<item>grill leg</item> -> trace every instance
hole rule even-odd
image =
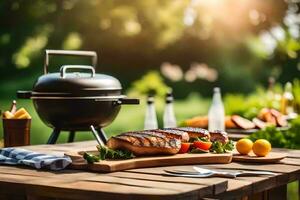
[[[103,129],[99,127],[97,128],[97,132],[101,139],[105,144],[107,143],[108,139]]]
[[[60,133],[60,129],[56,128],[55,127],[52,133],[47,142],[47,144],[55,144],[58,138]]]
[[[71,131],[69,132],[68,143],[74,142],[75,135],[75,131]]]

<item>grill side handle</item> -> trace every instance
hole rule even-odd
[[[131,98],[121,98],[120,100],[119,98],[120,104],[135,105],[139,104],[140,103],[139,99]]]
[[[32,91],[17,91],[17,98],[22,99],[30,99],[32,96]]]

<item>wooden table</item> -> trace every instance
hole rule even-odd
[[[124,200],[131,199],[142,200],[153,199],[165,199],[169,200],[182,199],[186,199],[193,200],[206,198],[213,199],[286,199],[286,184],[300,179],[300,150],[283,150],[275,149],[275,151],[284,151],[288,154],[288,158],[277,164],[266,164],[262,165],[256,164],[235,163],[212,165],[205,165],[205,167],[212,168],[229,169],[266,170],[276,172],[276,176],[246,177],[242,177],[234,179],[216,178],[195,178],[169,177],[161,175],[164,169],[171,169],[175,167],[167,167],[136,169],[106,174],[94,173],[81,171],[71,170],[70,169],[57,172],[40,170],[36,170],[24,167],[0,166],[0,200],[36,200],[40,199],[53,200],[71,199],[78,200],[86,199],[91,200],[99,199],[103,200],[110,199],[120,199]],[[95,141],[84,142],[54,145],[48,145],[28,146],[24,148],[40,152],[54,154],[63,155],[64,152],[78,150],[91,150],[95,148]],[[191,166],[175,166],[181,169],[191,169]]]

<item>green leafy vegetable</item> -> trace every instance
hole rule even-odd
[[[100,160],[98,156],[85,152],[84,153],[83,157],[89,164],[93,164],[95,162],[99,162],[99,160]]]
[[[229,140],[227,143],[223,144],[222,142],[218,141],[213,142],[210,151],[216,153],[225,153],[233,150],[234,148],[234,144],[232,140]]]
[[[235,143],[231,140],[229,140],[225,145],[224,143],[223,147],[225,150],[226,151],[233,151],[235,147],[234,144]]]
[[[290,124],[290,128],[286,131],[282,131],[278,130],[275,126],[266,127],[266,128],[250,135],[249,138],[253,141],[257,140],[258,139],[266,139],[271,143],[273,147],[281,148],[298,149],[300,148],[300,117],[296,118],[297,119],[292,120]]]
[[[134,157],[133,153],[129,151],[125,150],[117,150],[109,149],[108,147],[104,146],[99,146],[98,144],[97,148],[99,152],[99,156],[100,160],[111,159],[130,159]]]
[[[117,150],[109,149],[108,147],[104,146],[97,146],[98,152],[99,150],[99,155],[95,155],[85,152],[84,153],[83,157],[87,162],[91,164],[95,162],[99,162],[100,160],[111,159],[130,159],[134,157],[133,153],[129,151],[125,150]]]
[[[256,132],[249,136],[249,140],[250,138],[253,142],[254,141],[258,139],[265,139],[269,141],[272,145],[272,146],[277,147],[285,147],[287,143],[287,141],[283,133],[280,131],[274,126],[269,126],[262,130]]]

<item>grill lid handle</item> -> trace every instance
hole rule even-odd
[[[47,74],[48,72],[49,60],[49,56],[51,55],[68,56],[74,56],[91,57],[92,59],[92,65],[95,69],[96,68],[97,60],[97,53],[94,51],[82,51],[64,50],[46,50],[45,52],[46,56],[45,54],[44,70],[44,74]]]
[[[62,78],[65,78],[67,73],[66,71],[69,69],[79,69],[90,70],[91,72],[91,77],[94,77],[95,75],[95,70],[92,66],[78,65],[65,65],[61,67],[60,70],[60,74]]]

